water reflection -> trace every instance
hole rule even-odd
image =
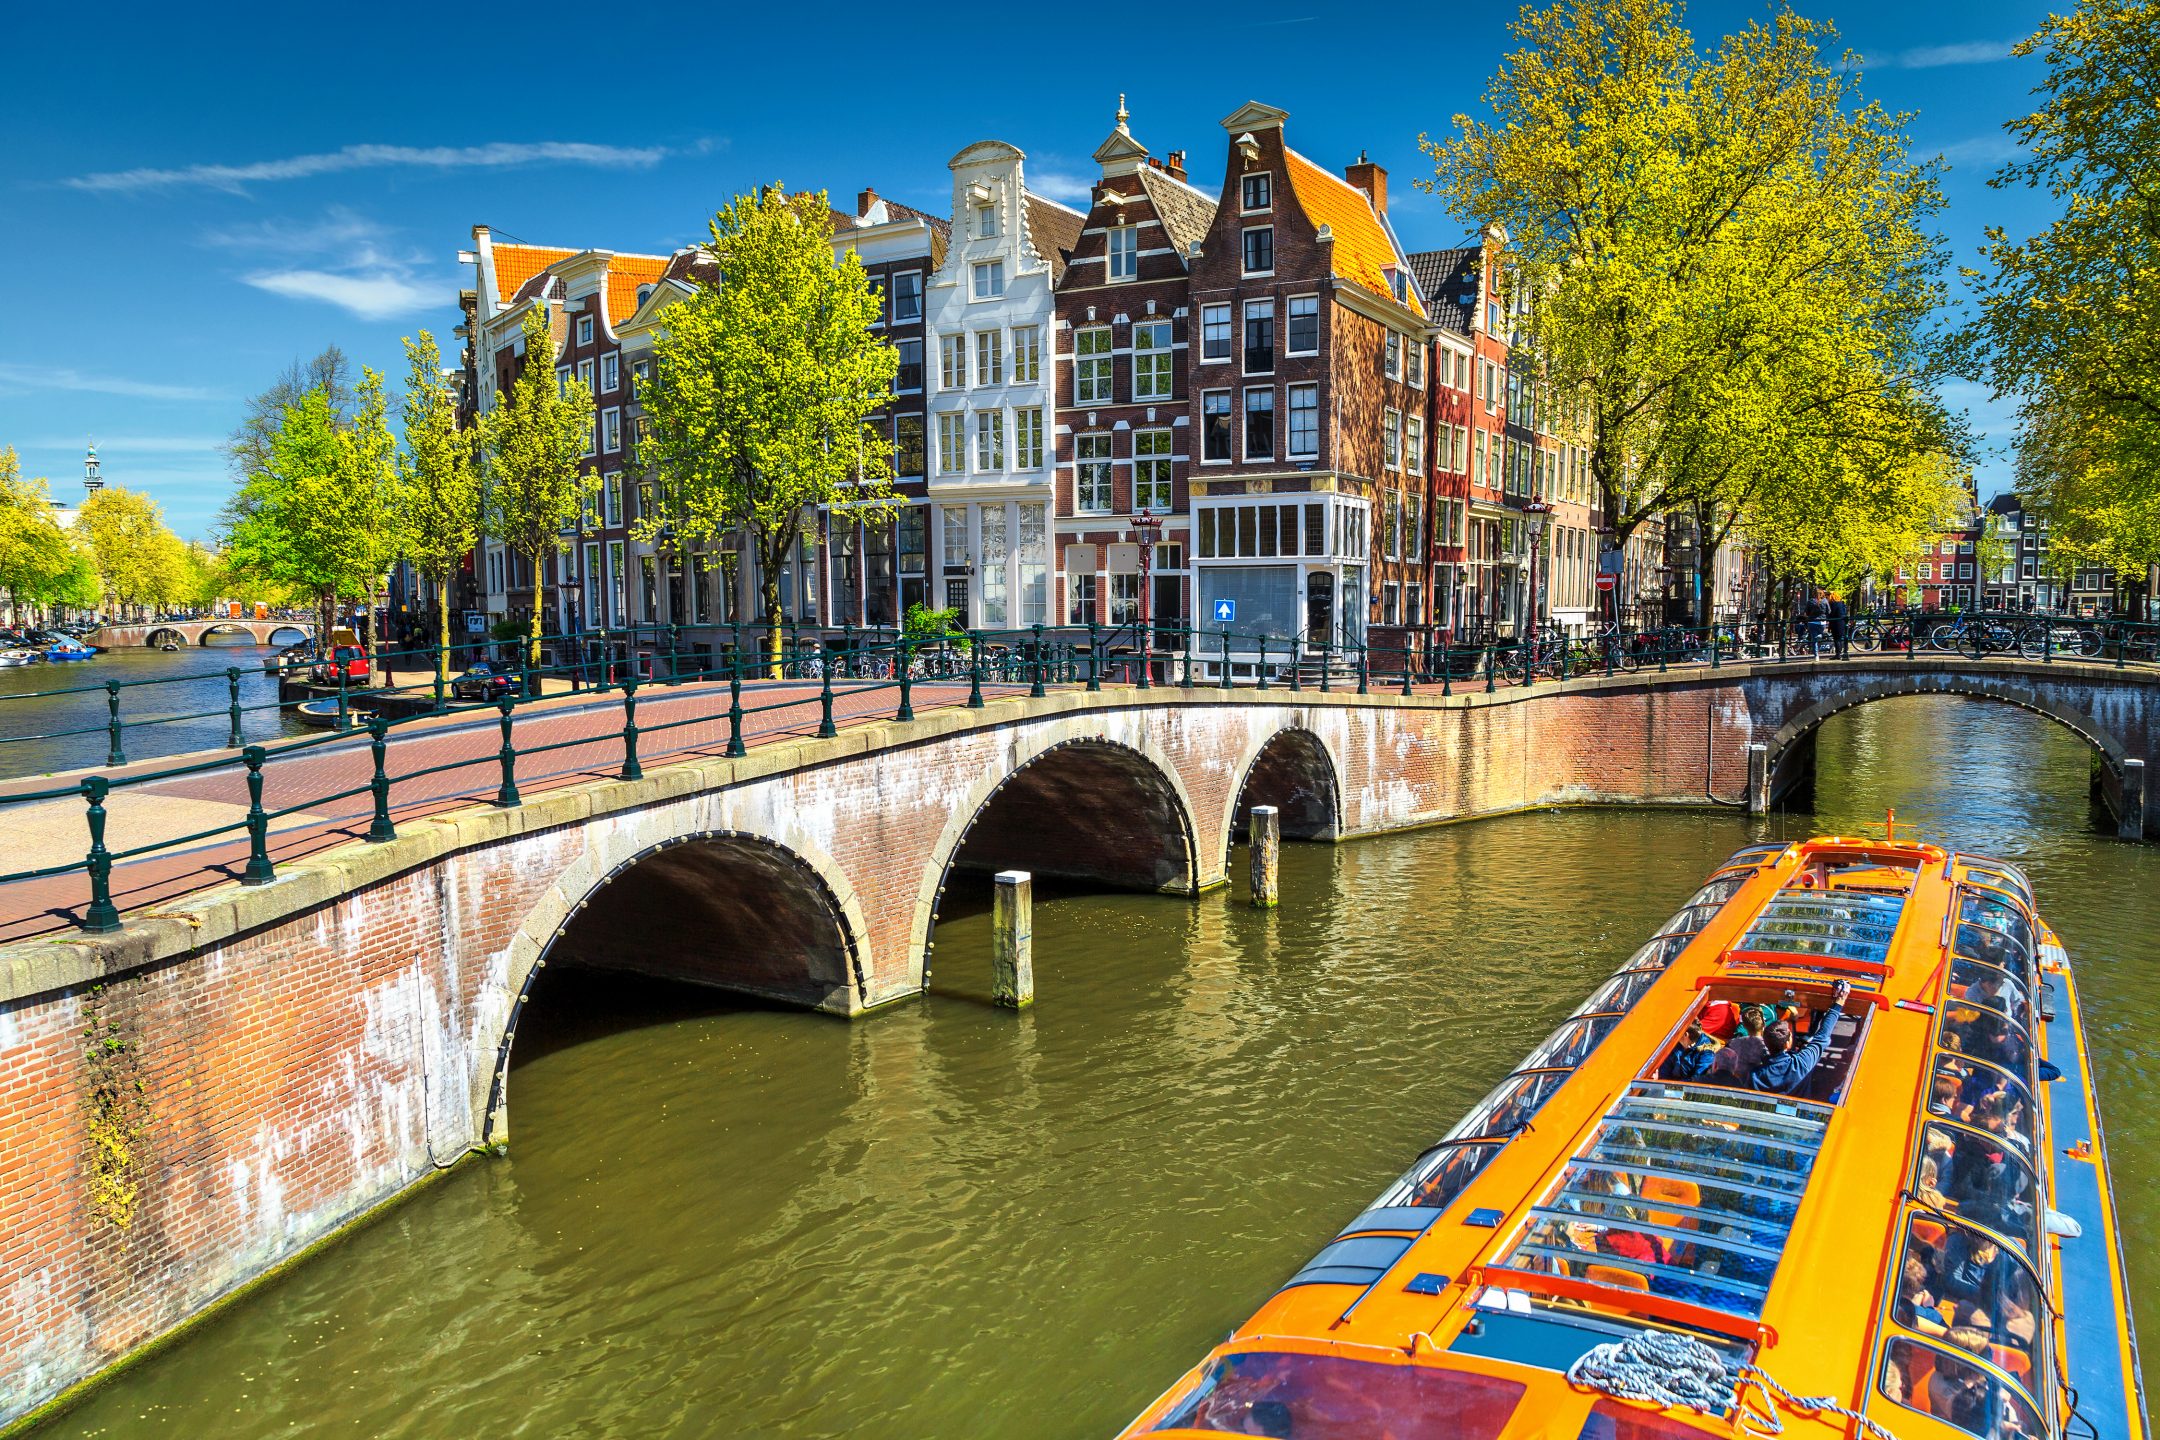
[[[117,1382],[51,1428],[54,1435],[511,1435],[1087,1437],[1110,1433],[1286,1277],[1496,1081],[1755,830],[1731,813],[1589,811],[1522,816],[1336,847],[1286,846],[1280,911],[1254,912],[1231,890],[1195,901],[1040,891],[1035,922],[1039,1005],[1018,1018],[988,1007],[988,908],[957,891],[939,925],[936,993],[857,1026],[656,985],[550,972],[523,1017],[510,1092],[515,1149],[506,1161],[473,1164]],[[2160,1005],[2137,971],[2155,920],[2156,853],[2087,832],[2084,746],[2050,722],[2007,707],[1935,697],[1869,704],[1822,729],[1816,816],[1785,818],[1787,831],[1873,829],[1891,803],[1904,823],[2027,863],[2085,972],[2130,1235],[2152,1233],[2153,1084],[2136,1052]],[[2160,1299],[2149,1247],[2130,1255],[2141,1298]]]

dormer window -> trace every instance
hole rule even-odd
[[[999,233],[999,224],[996,206],[992,203],[980,203],[975,206],[975,232],[978,239],[994,239]]]
[[[1402,270],[1390,268],[1386,273],[1393,298],[1399,303],[1408,305],[1408,289],[1407,276]]]
[[[1249,213],[1270,210],[1272,203],[1272,177],[1267,171],[1241,177],[1241,204],[1243,211]]]
[[[641,307],[647,300],[655,287],[649,283],[638,285],[636,292],[636,304]]]

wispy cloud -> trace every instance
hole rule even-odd
[[[96,442],[102,454],[113,455],[139,454],[164,455],[218,452],[229,442],[223,436],[135,436],[98,433]],[[66,450],[84,445],[84,436],[76,436],[34,438],[25,442],[26,447]]]
[[[2020,158],[2025,152],[2012,138],[2002,135],[1982,135],[1944,145],[1940,153],[1944,159],[1954,166],[1963,165],[1990,166],[1999,165]]]
[[[137,399],[187,401],[217,399],[219,393],[207,388],[84,373],[64,367],[30,366],[0,362],[0,391],[58,391],[101,394]]]
[[[1869,63],[1889,68],[1922,69],[1993,63],[2008,59],[2019,39],[1960,42],[1911,48],[1901,51],[1868,55]]]
[[[201,243],[214,248],[263,254],[312,255],[335,251],[381,248],[391,235],[385,227],[343,206],[331,206],[319,220],[271,219],[253,223],[216,228],[202,233]]]
[[[494,143],[480,145],[419,147],[370,144],[349,146],[333,151],[237,164],[197,164],[171,168],[140,168],[71,177],[60,182],[69,188],[98,193],[125,193],[149,190],[195,187],[242,193],[251,185],[291,181],[359,170],[403,168],[440,171],[507,168],[543,164],[558,164],[642,170],[656,165],[675,151],[663,146],[629,147],[577,142]]]
[[[1090,204],[1094,179],[1068,171],[1052,168],[1030,170],[1025,177],[1027,191],[1085,210]]]
[[[1252,28],[1263,28],[1285,26],[1315,22],[1319,17],[1315,15],[1302,16],[1250,22]]]
[[[241,277],[247,285],[288,298],[319,301],[342,308],[360,318],[371,320],[391,319],[447,304],[455,295],[447,286],[434,286],[386,268],[350,273],[336,273],[320,270],[298,269],[258,273]]]

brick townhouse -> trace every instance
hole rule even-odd
[[[1466,248],[1413,253],[1408,260],[1433,329],[1429,363],[1431,407],[1428,427],[1431,437],[1429,547],[1430,627],[1452,636],[1474,630],[1481,588],[1471,553],[1472,452],[1479,416],[1473,392],[1478,361],[1477,298],[1478,250]]]
[[[1158,161],[1131,133],[1121,96],[1116,127],[1093,154],[1101,168],[1085,221],[1056,290],[1056,536],[1059,564],[1057,619],[1067,625],[1182,625],[1188,612],[1189,462],[1193,446],[1187,361],[1191,340],[1190,271],[1216,214],[1216,197],[1188,183],[1182,150]]]
[[[1233,631],[1299,640],[1310,650],[1363,636],[1368,617],[1392,593],[1401,608],[1421,562],[1407,558],[1428,496],[1410,452],[1421,449],[1427,412],[1424,364],[1429,321],[1387,217],[1386,174],[1363,161],[1339,177],[1286,146],[1284,111],[1252,101],[1221,122],[1230,138],[1220,204],[1190,274],[1200,342],[1187,356],[1191,424],[1200,447],[1191,467],[1195,615],[1205,628],[1228,606]]]

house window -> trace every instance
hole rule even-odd
[[[976,237],[985,239],[994,238],[999,234],[999,223],[997,209],[994,203],[986,203],[975,206],[976,228]]]
[[[975,416],[976,444],[976,468],[979,473],[1001,473],[1005,467],[1003,412],[999,410],[978,411]]]
[[[1318,296],[1295,296],[1288,299],[1286,347],[1287,353],[1294,355],[1316,354],[1318,350]]]
[[[602,412],[602,449],[607,452],[615,452],[621,450],[621,413],[619,408],[611,407]]]
[[[1244,347],[1243,360],[1245,374],[1271,374],[1275,367],[1275,313],[1273,300],[1247,301],[1245,309]]]
[[[1232,335],[1231,307],[1227,304],[1213,304],[1202,307],[1203,361],[1226,361],[1231,357]]]
[[[1043,410],[1032,407],[1015,410],[1014,415],[1014,468],[1021,470],[1038,470],[1042,468],[1044,457],[1044,431]]]
[[[940,335],[940,387],[946,390],[957,390],[966,388],[966,364],[965,337],[957,334]]]
[[[1137,277],[1138,241],[1138,228],[1134,226],[1121,226],[1110,230],[1108,234],[1108,279],[1112,281],[1130,280]]]
[[[999,259],[975,263],[972,268],[972,295],[975,300],[984,300],[1002,297],[1005,290],[1005,282],[1003,261]]]
[[[1390,490],[1385,497],[1382,510],[1383,544],[1386,557],[1390,559],[1401,559],[1401,543],[1402,511],[1400,498],[1396,492]]]
[[[966,417],[964,412],[945,412],[937,416],[938,440],[938,473],[942,475],[955,475],[964,473],[966,466],[965,429]]]
[[[1107,434],[1077,436],[1075,443],[1076,466],[1075,497],[1076,514],[1107,514],[1112,507],[1111,439]]]
[[[1425,383],[1425,348],[1423,342],[1412,339],[1405,342],[1407,347],[1405,358],[1407,382],[1414,387],[1422,389]]]
[[[1384,342],[1384,369],[1387,379],[1398,380],[1402,378],[1401,336],[1392,330],[1387,332]]]
[[[1923,581],[1934,579],[1933,565],[1928,562],[1920,562],[1918,566],[1918,578]]]
[[[1139,618],[1140,577],[1136,571],[1112,573],[1109,620],[1112,625],[1126,625],[1136,623]]]
[[[997,385],[1003,383],[1003,339],[1001,331],[992,330],[976,333],[976,384],[981,385]]]
[[[619,369],[619,355],[611,352],[600,357],[600,382],[602,393],[614,393],[619,387],[620,380]]]
[[[1424,497],[1420,495],[1409,495],[1405,500],[1406,555],[1410,561],[1421,561],[1424,557],[1424,520],[1425,514]],[[1417,617],[1413,603],[1410,622],[1415,624]]]
[[[1036,326],[1015,327],[1012,333],[1013,348],[1012,381],[1017,384],[1035,383],[1039,381],[1040,369],[1040,332]]]
[[[1383,588],[1382,624],[1392,626],[1402,624],[1400,613],[1400,595],[1399,586],[1394,582],[1388,582]]]
[[[919,415],[903,415],[897,418],[894,462],[895,474],[905,477],[921,477],[925,472],[925,420]]]
[[[1384,412],[1383,423],[1383,457],[1385,468],[1392,470],[1402,469],[1402,417],[1400,411],[1389,409]]]
[[[907,339],[897,343],[898,363],[894,382],[896,390],[903,393],[919,392],[923,384],[923,342],[918,339]]]
[[[1272,201],[1272,178],[1270,173],[1262,172],[1243,176],[1241,183],[1241,197],[1242,209],[1248,213],[1270,209]]]
[[[576,370],[578,379],[588,392],[592,392],[594,388],[594,367],[591,359],[577,362]]]
[[[1243,233],[1243,271],[1249,275],[1272,273],[1274,266],[1273,231],[1271,225],[1246,228]]]
[[[1424,469],[1425,454],[1424,447],[1424,420],[1420,417],[1406,415],[1404,433],[1405,468],[1414,473],[1422,473]]]
[[[1203,421],[1203,461],[1225,462],[1232,459],[1232,412],[1230,391],[1208,391],[1202,395]]]
[[[1497,412],[1498,382],[1498,371],[1496,365],[1489,360],[1483,363],[1484,394],[1485,408],[1489,414]]]
[[[1168,428],[1138,431],[1134,438],[1134,511],[1168,512],[1172,506],[1172,456],[1173,434]]]
[[[1093,623],[1097,615],[1097,576],[1092,572],[1074,572],[1067,575],[1068,593],[1068,624],[1078,626]]]
[[[1245,426],[1244,457],[1248,460],[1271,458],[1274,454],[1275,436],[1274,393],[1271,387],[1255,387],[1244,391]]]
[[[1112,332],[1106,325],[1079,330],[1075,337],[1075,361],[1074,403],[1078,405],[1108,403],[1112,397]]]
[[[1318,455],[1318,387],[1314,384],[1297,384],[1288,387],[1288,454],[1292,457],[1309,457]]]
[[[919,271],[899,272],[891,277],[890,293],[892,317],[895,322],[919,321],[922,316],[923,279]]]
[[[642,386],[651,379],[652,369],[652,361],[648,358],[642,358],[632,362],[632,374],[636,386]]]
[[[1166,400],[1172,397],[1174,385],[1174,360],[1171,322],[1164,320],[1137,322],[1133,328],[1133,400]]]
[[[621,527],[624,523],[624,500],[622,478],[619,473],[605,477],[603,484],[606,524],[611,527]]]
[[[576,343],[581,346],[592,345],[594,333],[594,323],[591,316],[580,316],[576,323]]]

